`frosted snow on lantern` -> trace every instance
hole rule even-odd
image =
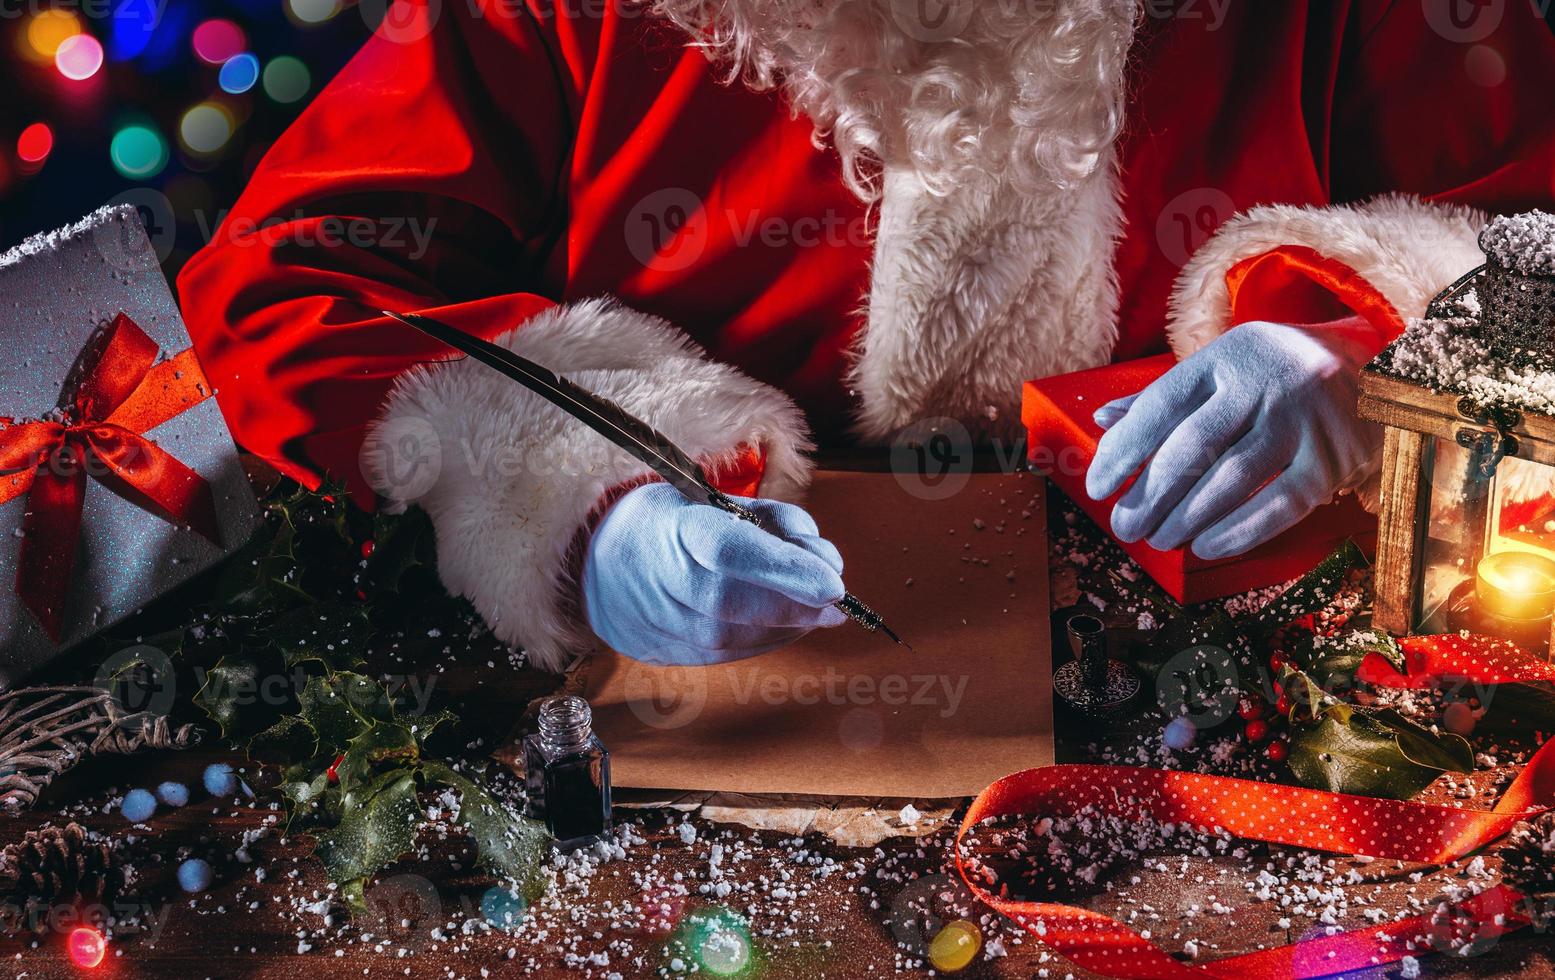
[[[1494,219],[1480,236],[1487,262],[1452,286],[1362,373],[1359,413],[1385,427],[1374,625],[1397,634],[1467,630],[1506,637],[1541,653],[1549,649],[1555,609],[1555,215],[1537,212]]]

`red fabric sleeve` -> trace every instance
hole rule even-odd
[[[390,18],[394,29],[381,29],[273,147],[209,245],[188,263],[177,283],[191,335],[237,440],[285,473],[313,486],[326,475],[344,481],[364,504],[372,499],[356,459],[364,432],[395,379],[414,364],[447,356],[434,344],[377,313],[384,309],[424,312],[489,339],[555,304],[542,292],[542,266],[565,227],[561,195],[581,76],[557,51],[587,49],[588,40],[566,35],[586,20],[536,16],[495,0],[450,3],[398,0]],[[517,90],[524,98],[496,98],[493,93]]]
[[[1392,303],[1360,275],[1344,263],[1325,257],[1307,246],[1283,246],[1234,264],[1226,273],[1232,324],[1262,321],[1307,325],[1328,323],[1353,315],[1361,316],[1377,333],[1378,350],[1401,333],[1405,324]]]
[[[1530,3],[1467,4],[1449,14],[1450,5],[1382,0],[1363,7],[1334,86],[1330,140],[1332,196],[1339,201],[1403,191],[1437,202],[1469,205],[1494,212],[1549,208],[1555,200],[1555,50],[1555,35]],[[1303,324],[1325,323],[1354,313],[1378,330],[1379,348],[1403,331],[1402,317],[1381,291],[1348,266],[1306,246],[1286,245],[1237,263],[1227,271],[1233,324],[1261,320]]]
[[[1555,198],[1555,35],[1540,13],[1543,5],[1520,0],[1486,3],[1456,3],[1413,0],[1373,0],[1370,6],[1385,11],[1352,43],[1334,85],[1330,143],[1333,195],[1340,201],[1402,190],[1435,201],[1469,205],[1496,213],[1550,207]]]

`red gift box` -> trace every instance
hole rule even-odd
[[[1346,494],[1314,512],[1305,521],[1269,542],[1239,557],[1209,561],[1194,556],[1186,547],[1162,552],[1143,542],[1119,545],[1133,560],[1179,603],[1195,603],[1285,582],[1307,572],[1348,538],[1371,554],[1377,538],[1377,520],[1360,506],[1353,494]],[[1174,366],[1175,358],[1169,354],[1028,382],[1024,385],[1023,420],[1028,432],[1028,449],[1033,469],[1047,476],[1102,528],[1110,530],[1112,509],[1121,493],[1103,501],[1092,501],[1084,490],[1085,475],[1103,431],[1091,418],[1096,409],[1110,401],[1142,390]]]

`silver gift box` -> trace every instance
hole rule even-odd
[[[137,612],[147,604],[214,566],[246,543],[259,522],[259,508],[216,400],[209,398],[143,434],[207,480],[214,496],[220,532],[220,548],[192,530],[174,524],[93,479],[87,479],[81,534],[60,643],[56,645],[17,596],[14,588],[27,495],[0,506],[0,689],[8,688],[56,656]],[[191,347],[189,335],[135,207],[105,207],[72,227],[31,238],[0,258],[0,417],[37,420],[60,406],[69,373],[90,340],[122,311],[160,346],[164,360]]]

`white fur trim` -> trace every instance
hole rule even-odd
[[[1119,292],[1113,256],[1123,223],[1114,152],[1109,148],[1096,172],[1076,185],[1020,193],[1003,180],[969,180],[945,196],[935,195],[910,171],[888,170],[876,246],[867,328],[858,345],[851,383],[862,398],[857,431],[878,441],[924,418],[945,416],[971,423],[975,434],[1017,435],[1019,428],[1018,398],[1025,380],[1106,364],[1115,344]]]
[[[567,565],[576,537],[609,490],[649,475],[649,469],[553,406],[477,362],[462,360],[417,368],[399,379],[364,444],[362,461],[370,483],[394,510],[417,504],[430,515],[436,530],[440,576],[451,592],[468,598],[502,642],[524,647],[535,664],[555,671],[597,642],[576,616],[577,601]],[[685,335],[661,320],[601,299],[547,311],[497,342],[610,399],[650,423],[696,458],[713,463],[733,456],[744,446],[759,446],[766,456],[762,496],[793,500],[808,484],[811,466],[803,454],[811,448],[804,419],[788,397],[706,357]]]
[[[1128,53],[1144,7],[1140,0],[1061,0],[1032,4],[968,0],[927,6],[916,0],[643,0],[652,11],[678,25],[733,77],[760,91],[782,88],[792,106],[815,123],[818,139],[829,140],[840,156],[844,179],[859,196],[872,201],[879,195],[881,168],[912,169],[935,193],[948,194],[975,174],[995,175],[1025,190],[1082,181],[1096,171],[1099,159],[1123,128],[1126,111],[1123,89]]]
[[[1168,336],[1179,359],[1195,352],[1232,327],[1225,273],[1239,262],[1282,246],[1303,245],[1350,267],[1381,292],[1405,319],[1422,317],[1430,300],[1464,273],[1484,262],[1476,241],[1486,215],[1467,207],[1429,203],[1411,195],[1393,194],[1360,204],[1307,207],[1280,205],[1256,207],[1231,220],[1197,251],[1179,276],[1170,302]]]
[[[884,441],[918,421],[945,416],[967,423],[973,436],[1021,436],[1017,402],[1025,380],[1106,364],[1115,345],[1118,291],[1113,257],[1123,227],[1115,140],[1125,121],[1127,59],[1143,8],[1137,0],[1067,0],[1034,6],[971,2],[929,11],[900,0],[647,0],[650,8],[678,25],[755,91],[780,89],[840,154],[845,179],[861,198],[881,201],[866,328],[856,346],[850,381],[861,399],[855,431],[867,440]],[[929,24],[923,16],[949,14]]]

